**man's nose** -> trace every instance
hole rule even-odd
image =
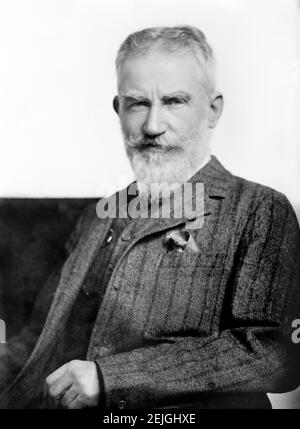
[[[144,133],[150,136],[155,136],[163,134],[165,131],[165,127],[162,114],[158,108],[152,106],[149,110],[149,112],[144,124]]]

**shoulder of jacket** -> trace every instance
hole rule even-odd
[[[235,191],[239,193],[243,197],[252,197],[258,200],[258,202],[265,201],[273,201],[273,203],[284,204],[284,205],[289,201],[285,194],[269,186],[240,177],[239,176],[231,175],[232,181],[232,185]]]

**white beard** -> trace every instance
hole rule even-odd
[[[128,155],[135,175],[140,196],[150,197],[152,188],[157,196],[158,189],[166,189],[166,184],[173,190],[185,183],[196,173],[203,162],[211,152],[211,134],[206,121],[202,121],[201,125],[198,129],[194,130],[188,135],[174,142],[167,142],[164,144],[172,144],[181,150],[167,152],[141,151],[132,148],[132,140],[124,138]]]

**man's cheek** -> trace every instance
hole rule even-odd
[[[146,111],[134,111],[136,112],[125,111],[123,115],[120,117],[122,128],[126,134],[131,135],[133,135],[133,137],[137,137],[140,133],[147,119],[147,116]]]

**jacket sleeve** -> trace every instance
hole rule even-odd
[[[49,310],[53,298],[60,279],[61,270],[64,262],[62,261],[55,267],[40,291],[36,299],[28,325],[23,328],[19,334],[9,339],[7,343],[0,344],[0,393],[14,379],[28,359],[41,332]],[[83,212],[65,245],[66,253],[66,259],[72,252],[78,242],[84,227],[90,219],[93,210],[88,206]]]
[[[129,408],[152,407],[175,403],[180,399],[181,403],[202,393],[231,393],[282,392],[295,389],[299,384],[300,344],[292,343],[292,320],[300,318],[299,294],[300,290],[300,236],[298,223],[291,205],[283,195],[276,193],[270,197],[263,199],[250,217],[243,231],[236,254],[233,273],[227,288],[223,311],[224,315],[219,331],[208,337],[185,336],[180,338],[175,336],[162,338],[159,344],[143,347],[124,353],[99,359],[98,363],[103,374],[106,394],[106,408],[117,407],[121,400]]]

